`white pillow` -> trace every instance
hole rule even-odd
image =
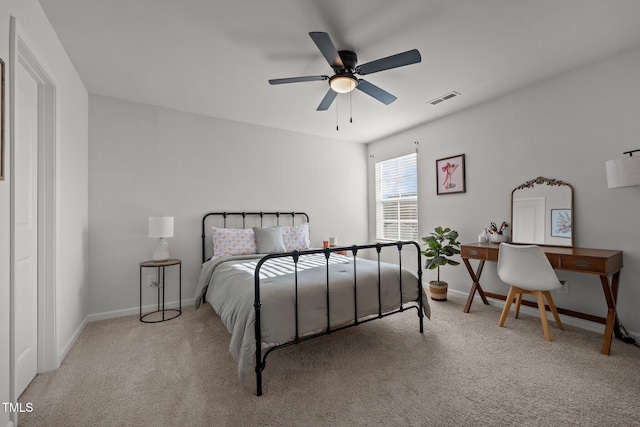
[[[285,246],[285,252],[300,251],[308,249],[310,247],[309,230],[309,223],[305,223],[300,225],[290,226],[282,226],[283,241]]]
[[[220,228],[212,227],[213,235],[213,252],[214,256],[227,256],[253,254],[257,253],[254,230],[250,228],[245,229],[229,228]]]
[[[254,227],[253,229],[255,236],[256,247],[257,253],[264,254],[286,252],[283,240],[283,232],[282,227],[268,227],[264,228]]]

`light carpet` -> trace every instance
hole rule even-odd
[[[476,302],[469,314],[463,314],[464,299],[454,295],[445,302],[432,302],[432,320],[425,322],[425,333],[421,336],[415,309],[277,351],[268,356],[264,377],[264,396],[256,397],[254,381],[244,387],[239,384],[236,364],[227,349],[231,337],[208,303],[197,310],[186,308],[181,316],[165,323],[143,324],[134,316],[89,323],[58,370],[37,376],[20,398],[20,403],[32,403],[34,411],[19,415],[19,426],[472,426],[640,426],[639,399],[640,349],[614,339],[610,357],[600,354],[602,335],[570,326],[560,332],[551,321],[552,342],[545,342],[539,318],[521,314],[519,320],[510,315],[503,329],[497,326],[501,308]]]

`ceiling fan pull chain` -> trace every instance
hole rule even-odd
[[[338,112],[339,108],[338,109],[339,104],[339,100],[337,103],[336,101],[336,131],[339,131],[339,116]]]
[[[352,114],[352,92],[349,92],[349,96],[350,112],[350,123],[353,123]]]

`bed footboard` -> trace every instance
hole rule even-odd
[[[255,298],[254,302],[255,316],[255,332],[256,348],[255,357],[256,391],[257,396],[262,396],[262,373],[265,368],[267,356],[274,350],[296,344],[340,330],[356,326],[369,321],[381,318],[413,308],[417,309],[418,313],[420,334],[424,331],[423,293],[421,263],[421,252],[418,243],[413,241],[401,241],[393,243],[381,243],[366,245],[308,250],[298,252],[271,254],[261,258],[255,269]],[[291,257],[294,263],[295,311],[295,337],[290,341],[273,346],[262,352],[261,323],[260,269],[264,263],[271,259]],[[298,262],[300,255],[323,254],[326,260],[326,297],[327,317],[326,328],[320,332],[300,335],[299,319],[298,282]],[[346,252],[352,256],[354,260],[353,267],[354,271],[353,278],[354,316],[352,323],[332,327],[329,292],[330,287],[329,272],[329,261],[331,254],[337,252]],[[378,277],[377,290],[378,310],[377,314],[363,316],[358,313],[358,289],[356,265],[356,260],[358,252],[367,249],[375,249],[377,256]],[[383,248],[396,248],[398,253],[399,285],[400,297],[397,307],[391,310],[383,310],[381,270],[381,252]],[[407,245],[415,245],[417,254],[417,281],[413,283],[403,283],[402,266],[402,248]],[[417,286],[418,296],[414,304],[407,306],[403,303],[403,287]]]

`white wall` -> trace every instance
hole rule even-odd
[[[640,275],[640,246],[638,242],[638,214],[640,210],[640,187],[607,189],[604,161],[623,156],[621,152],[639,148],[640,124],[640,50],[634,50],[536,84],[491,101],[369,145],[369,153],[376,159],[395,152],[404,152],[414,147],[414,141],[419,141],[420,219],[421,236],[425,236],[437,226],[449,226],[460,231],[462,242],[475,242],[479,233],[492,222],[510,221],[510,196],[513,188],[538,176],[560,179],[573,185],[575,206],[574,245],[580,247],[624,250],[624,260],[618,302],[618,312],[621,321],[629,331],[640,331],[640,289],[637,279]],[[598,276],[558,272],[558,276],[569,281],[569,295],[553,295],[558,306],[605,317],[606,306]],[[436,196],[434,164],[437,159],[462,154],[466,155],[466,193]],[[447,266],[440,273],[453,289],[468,293],[471,283],[466,268]],[[505,294],[508,289],[497,277],[493,262],[485,265],[481,283],[484,289]],[[369,202],[369,236],[375,236],[374,222],[375,214],[374,204]],[[431,280],[436,271],[426,271],[425,281]],[[370,201],[372,196],[372,171],[369,167]],[[471,311],[481,309],[476,301]]]
[[[91,313],[97,318],[137,313],[139,301],[139,263],[152,257],[154,240],[147,237],[148,217],[160,215],[175,216],[174,237],[169,239],[170,256],[182,259],[183,300],[192,299],[201,263],[201,217],[208,211],[304,211],[310,215],[312,245],[317,246],[329,236],[336,236],[340,243],[367,243],[366,146],[212,118],[156,107],[90,95],[89,200],[89,257]],[[143,299],[144,304],[152,304],[154,295],[147,293]],[[171,283],[167,283],[167,296],[171,290]]]
[[[9,120],[11,108],[9,96],[9,28],[11,15],[16,18],[18,35],[23,39],[56,85],[57,93],[57,117],[56,121],[57,159],[57,257],[56,271],[57,295],[55,306],[56,318],[56,354],[61,361],[87,318],[88,297],[87,264],[86,260],[88,208],[87,204],[88,182],[87,164],[88,154],[88,94],[42,10],[37,0],[10,0],[0,2],[0,57],[6,62],[5,111],[5,173],[10,174]],[[10,178],[0,182],[0,319],[0,402],[9,402],[9,268],[9,254]],[[9,425],[9,414],[0,410],[0,426]]]

